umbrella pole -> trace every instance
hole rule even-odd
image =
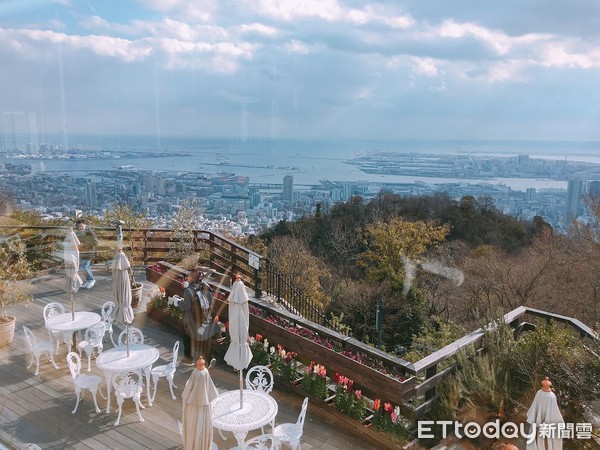
[[[70,295],[71,299],[72,313],[72,318],[73,322],[75,320],[74,311],[74,295],[72,292]]]
[[[126,339],[127,357],[131,356],[130,355],[129,348],[129,342],[128,325],[130,325],[126,323]]]
[[[243,369],[240,369],[239,372],[239,378],[240,396],[240,409],[243,409],[243,382],[242,373]]]

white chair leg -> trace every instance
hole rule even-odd
[[[151,398],[151,402],[154,402],[156,393],[157,391],[157,385],[159,380],[159,376],[154,375],[152,376],[153,386],[153,392]]]
[[[116,346],[116,344],[113,339],[113,332],[111,329],[109,332],[110,339],[112,343],[113,346]]]
[[[118,415],[117,419],[114,424],[114,426],[118,426],[119,425],[122,411],[122,407],[123,399],[118,398]]]
[[[72,412],[72,414],[75,414],[77,410],[81,397],[81,389],[76,389],[76,404]]]
[[[137,414],[140,422],[144,422],[144,418],[142,416],[140,410],[140,406],[143,410],[144,408],[142,404],[141,406],[140,396],[136,396],[135,398],[134,396],[134,400],[136,407]]]
[[[85,351],[87,356],[88,362],[88,367],[87,371],[90,372],[91,370],[91,355],[93,351],[93,349],[89,349],[88,351],[87,347]]]
[[[53,365],[55,369],[57,369],[59,368],[56,364],[54,360],[54,357],[52,351],[49,351],[48,353],[49,359]]]
[[[169,381],[169,386],[173,401],[174,400],[178,399],[177,398],[174,393],[173,391],[173,387],[177,388],[176,387],[173,383],[174,374],[172,374],[167,377],[168,383]],[[153,400],[154,402],[154,397]]]
[[[94,388],[90,388],[90,391],[92,394],[95,407],[96,413],[100,413],[100,410],[97,401],[97,395],[96,397],[98,387]]]
[[[30,353],[30,361],[27,367],[25,368],[28,369],[29,369],[34,362],[35,358],[33,354],[34,353]]]
[[[35,375],[39,375],[39,362],[40,354],[36,354],[35,356],[36,362],[36,370],[34,374]]]

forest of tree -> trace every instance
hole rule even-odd
[[[568,235],[557,234],[540,216],[531,221],[521,221],[497,211],[490,198],[464,197],[457,201],[443,195],[428,197],[405,197],[383,192],[369,202],[354,196],[349,202],[336,205],[327,213],[318,212],[294,222],[282,221],[260,236],[267,246],[267,255],[278,264],[283,272],[296,280],[303,292],[340,316],[356,338],[371,343],[376,342],[375,317],[378,302],[384,301],[383,344],[387,350],[412,359],[443,345],[475,327],[501,310],[505,312],[524,305],[574,317],[594,328],[600,321],[598,298],[600,291],[600,247],[597,243],[598,226],[574,224]]]

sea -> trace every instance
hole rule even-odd
[[[241,176],[249,176],[250,183],[269,184],[281,184],[285,175],[293,175],[295,185],[317,185],[321,180],[381,183],[408,183],[423,182],[433,184],[456,183],[486,183],[504,185],[516,190],[553,188],[566,189],[568,182],[545,179],[503,178],[470,179],[370,174],[364,173],[357,166],[347,163],[355,158],[374,152],[388,152],[443,155],[443,154],[502,157],[506,156],[527,155],[531,158],[589,162],[600,164],[600,142],[592,141],[490,141],[456,140],[293,140],[258,139],[242,141],[227,139],[202,139],[131,137],[115,137],[71,136],[69,140],[69,147],[110,151],[110,157],[89,159],[47,159],[23,158],[21,162],[30,163],[35,171],[85,172],[131,166],[143,170],[178,172],[219,173],[234,173]],[[116,157],[128,151],[144,152],[145,158]]]

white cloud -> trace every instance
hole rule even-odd
[[[304,54],[308,54],[309,50],[308,46],[301,42],[297,40],[292,40],[284,45],[284,47],[288,53]]]
[[[249,24],[243,24],[239,26],[241,33],[254,33],[259,35],[268,36],[274,36],[280,33],[278,29],[276,28],[259,23],[253,23]]]
[[[24,29],[20,30],[6,29],[0,29],[5,38],[3,41],[6,42],[15,49],[21,49],[25,46],[42,50],[50,44],[52,45],[60,43],[66,48],[70,48],[82,50],[87,50],[95,54],[102,56],[114,57],[129,62],[143,59],[151,54],[151,47],[141,42],[106,36],[91,35],[87,36],[75,35],[69,35],[48,30],[38,30]]]
[[[563,43],[552,43],[545,46],[542,51],[540,58],[541,64],[546,67],[557,67],[574,68],[589,69],[595,67],[600,67],[600,47],[588,49],[587,52],[582,51],[584,45],[574,45],[571,43],[561,42]]]
[[[266,16],[285,21],[292,21],[299,18],[319,18],[328,21],[334,21],[339,20],[343,12],[342,6],[335,0],[305,0],[301,1],[293,0],[250,0],[250,4],[254,6],[258,12]]]
[[[373,5],[367,5],[363,10],[352,9],[347,12],[347,17],[349,21],[362,25],[367,24],[381,24],[391,28],[402,29],[410,27],[415,23],[414,19],[408,14],[397,15],[396,11],[392,8]]]
[[[413,57],[412,60],[413,72],[419,75],[422,75],[428,77],[437,77],[439,74],[438,65],[438,61],[432,58]]]
[[[87,17],[79,21],[79,25],[83,28],[93,30],[109,30],[110,26],[109,22],[102,18],[96,15]]]
[[[218,7],[218,0],[213,0],[136,0],[143,6],[162,13],[167,13],[182,20],[205,22],[209,22],[212,18]]]
[[[492,30],[470,23],[459,23],[452,20],[446,20],[434,32],[441,38],[459,39],[465,37],[471,37],[485,44],[491,48],[499,55],[506,55],[514,46],[518,45],[527,44],[547,39],[549,35],[537,34],[528,34],[517,37],[511,37],[501,32]]]

